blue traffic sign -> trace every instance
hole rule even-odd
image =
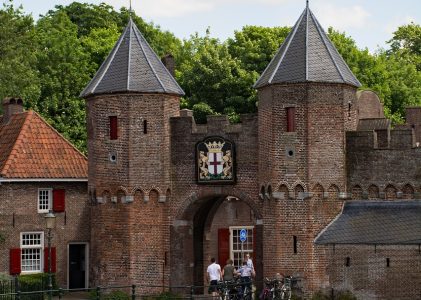
[[[247,239],[247,229],[244,229],[244,228],[240,230],[240,241],[244,243]]]

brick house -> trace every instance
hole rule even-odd
[[[174,64],[168,56],[161,62],[131,19],[115,46],[94,77],[81,94],[87,104],[88,148],[88,170],[87,201],[80,204],[86,214],[81,216],[80,222],[89,222],[90,232],[79,239],[89,244],[89,277],[91,286],[140,283],[147,292],[161,292],[164,286],[201,286],[205,283],[206,266],[212,256],[222,265],[231,257],[238,267],[245,253],[252,253],[258,282],[279,272],[300,277],[304,298],[319,290],[330,291],[350,290],[361,299],[385,299],[389,297],[414,299],[420,296],[421,265],[420,178],[421,150],[420,146],[421,108],[407,108],[407,124],[392,129],[377,95],[370,91],[357,91],[360,84],[330,41],[308,5],[255,85],[259,99],[258,114],[242,115],[240,124],[230,124],[226,116],[208,116],[207,124],[196,124],[190,110],[179,110],[179,99],[185,94],[173,77]],[[242,229],[246,229],[245,241],[241,235]]]
[[[57,281],[62,286],[87,287],[88,283],[88,261],[90,235],[89,226],[85,225],[89,219],[87,200],[87,158],[82,154],[35,112],[31,111],[23,111],[22,100],[15,98],[5,98],[3,102],[3,115],[0,119],[0,231],[6,240],[0,245],[0,270],[12,274],[29,274],[47,271],[47,261],[48,257],[44,216],[49,210],[53,210],[56,217],[56,227],[52,232],[52,270],[57,273]]]

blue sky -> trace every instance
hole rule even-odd
[[[305,6],[305,0],[132,0],[132,8],[147,21],[151,21],[172,32],[179,38],[187,38],[194,33],[204,34],[207,27],[210,27],[211,35],[224,40],[228,37],[233,36],[233,32],[240,29],[245,25],[276,26],[293,25],[298,18]],[[345,32],[355,40],[360,48],[367,47],[372,53],[379,47],[386,47],[385,41],[390,39],[394,30],[400,25],[407,24],[412,21],[421,24],[421,0],[401,0],[397,1],[383,0],[310,0],[310,7],[325,30],[330,26]],[[68,0],[14,0],[15,5],[22,4],[25,11],[37,18],[39,14],[44,14],[58,4],[66,5],[74,1]],[[97,4],[104,2],[113,6],[118,9],[122,6],[129,6],[129,0],[82,0],[79,2],[87,2]]]

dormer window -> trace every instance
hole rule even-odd
[[[118,123],[117,116],[109,116],[109,128],[110,140],[114,140],[118,139]]]
[[[286,126],[287,130],[285,131],[290,132],[295,132],[295,107],[287,107],[286,110],[286,118],[287,122]]]

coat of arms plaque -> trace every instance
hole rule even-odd
[[[196,151],[197,179],[198,183],[207,183],[212,184],[231,183],[235,183],[235,169],[234,167],[235,151],[233,143],[221,137],[209,137],[196,145]]]

